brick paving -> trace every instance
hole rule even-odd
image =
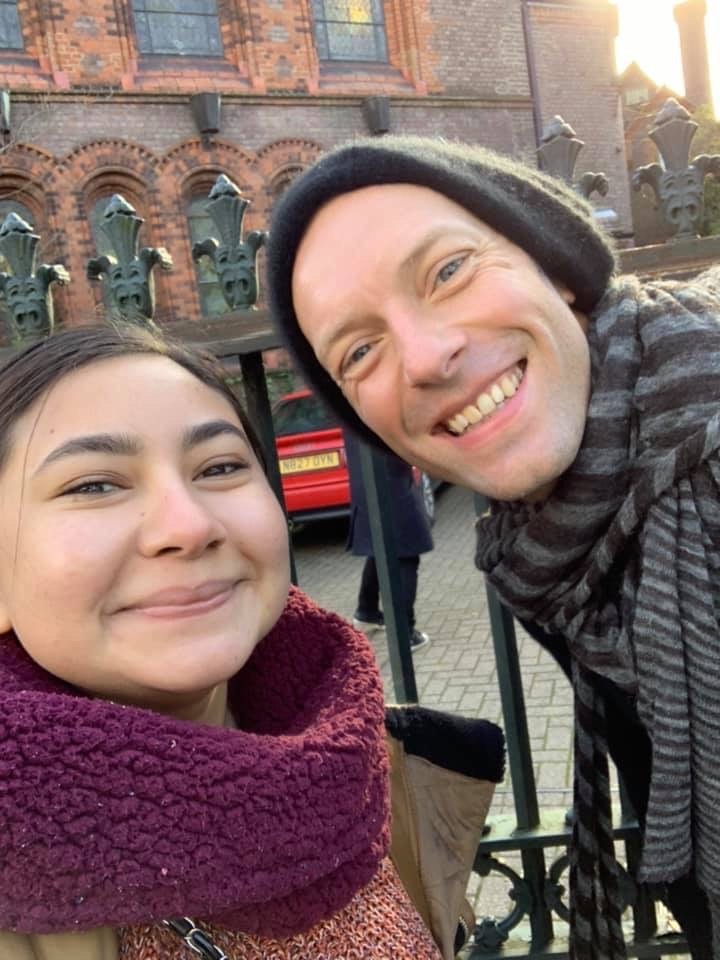
[[[474,565],[473,499],[470,491],[450,486],[438,493],[434,531],[435,549],[421,558],[416,611],[418,627],[429,634],[433,643],[414,654],[414,664],[419,697],[421,704],[502,723],[501,704],[483,580]],[[552,658],[531,638],[519,630],[518,643],[540,809],[570,807],[572,795],[572,697],[570,686]],[[341,520],[308,526],[293,537],[299,585],[321,605],[349,618],[353,614],[363,561],[345,551],[346,526]],[[484,881],[473,875],[470,892],[479,918],[486,916],[504,917],[514,906],[508,899],[508,880],[493,873]],[[382,672],[388,701],[395,700],[384,636],[378,634],[373,641]],[[490,814],[512,814],[514,808],[510,781],[508,777],[497,789]],[[513,930],[513,942],[530,938],[526,923]],[[501,859],[521,873],[518,854],[506,854]],[[548,851],[547,864],[562,851]],[[562,935],[562,924],[556,924],[556,935]]]

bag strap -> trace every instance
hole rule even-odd
[[[211,937],[190,919],[186,917],[163,920],[163,924],[180,937],[189,949],[205,960],[231,960],[213,942]]]

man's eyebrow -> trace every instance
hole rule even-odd
[[[75,437],[59,445],[46,456],[34,473],[37,474],[53,463],[70,456],[88,453],[101,453],[122,456],[136,455],[142,449],[142,445],[138,439],[122,434],[116,434],[100,433]]]
[[[418,241],[398,265],[398,272],[403,274],[412,273],[417,264],[433,245],[450,233],[453,229],[457,230],[457,225],[443,224],[437,224],[420,237]],[[351,311],[328,330],[326,334],[321,333],[315,352],[319,360],[323,362],[322,358],[327,356],[333,346],[348,333],[352,333],[358,324],[362,324],[364,315]]]
[[[458,227],[447,224],[439,224],[428,230],[419,240],[408,254],[401,262],[399,266],[400,271],[405,272],[412,270],[432,246],[446,236]]]
[[[239,426],[223,419],[216,419],[189,427],[183,434],[182,447],[186,451],[198,445],[222,435],[231,435],[242,440],[246,446],[249,445],[247,436]]]

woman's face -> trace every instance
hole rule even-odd
[[[13,628],[30,657],[51,673],[98,696],[171,711],[211,690],[242,667],[281,613],[289,586],[288,548],[285,519],[229,401],[173,361],[160,356],[131,356],[98,362],[69,374],[55,385],[15,424],[10,457],[0,477],[0,630]]]

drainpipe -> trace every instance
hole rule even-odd
[[[529,87],[532,102],[533,122],[536,143],[536,147],[540,147],[542,136],[542,119],[540,111],[538,83],[528,4],[530,0],[521,0],[521,13],[523,36],[525,45]]]

